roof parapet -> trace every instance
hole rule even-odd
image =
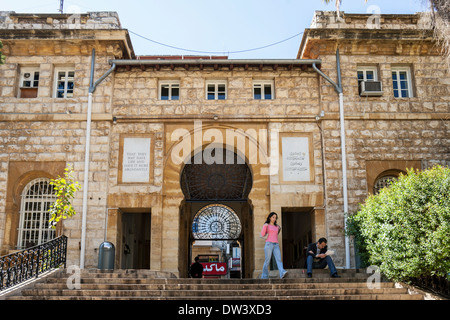
[[[117,12],[92,12],[84,13],[62,14],[46,14],[24,13],[16,13],[13,11],[0,11],[0,29],[30,29],[37,30],[41,29],[46,30],[58,29],[56,30],[71,29],[105,29],[122,29],[122,27]]]
[[[335,11],[315,11],[310,28],[311,29],[367,29],[404,30],[431,29],[430,18],[427,16],[432,13],[426,12],[421,12],[413,14],[383,14],[375,12],[374,13],[356,14],[348,14],[342,11],[340,13],[340,17],[337,16]]]

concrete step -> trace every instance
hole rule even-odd
[[[308,283],[303,282],[299,283],[258,284],[256,283],[250,284],[233,284],[223,283],[219,284],[203,283],[197,283],[193,284],[187,283],[157,284],[141,283],[137,284],[123,283],[80,283],[80,289],[83,290],[161,290],[268,290],[291,289],[323,289],[346,288],[367,288],[367,284],[364,282],[331,282]],[[68,288],[66,283],[54,282],[35,284],[35,289],[44,289],[63,290]],[[391,282],[379,283],[380,288],[395,288],[395,284]]]
[[[161,273],[149,270],[80,270],[80,289],[68,289],[67,281],[73,274],[64,269],[54,273],[40,282],[23,289],[18,293],[6,297],[7,300],[224,300],[318,300],[420,300],[424,297],[419,294],[410,294],[407,288],[398,287],[392,282],[380,282],[378,289],[369,289],[367,283],[368,274],[363,270],[340,270],[341,278],[330,278],[328,270],[314,270],[312,278],[307,278],[304,270],[290,270],[290,277],[282,279],[178,279],[170,273]]]
[[[145,290],[134,289],[130,290],[126,289],[109,289],[105,290],[99,289],[88,290],[88,289],[71,290],[67,289],[63,290],[57,289],[27,289],[22,292],[22,296],[106,296],[147,297],[186,297],[190,296],[197,297],[230,297],[237,296],[241,297],[254,296],[297,296],[320,295],[348,295],[371,294],[381,295],[382,294],[405,294],[408,292],[406,288],[387,288],[379,289],[357,288],[308,289],[284,289],[260,290],[246,289],[234,290],[214,289],[210,288],[205,290],[185,290],[181,289],[175,290]]]
[[[147,278],[178,279],[173,273],[167,272],[163,272],[141,269],[118,269],[110,270],[88,269],[81,269],[79,271],[82,277],[109,278]],[[371,275],[367,273],[365,269],[338,269],[338,274],[343,277],[357,277],[366,278]],[[286,278],[307,278],[307,274],[306,269],[288,269],[288,273]],[[315,278],[330,277],[330,273],[328,269],[313,269],[313,276]],[[57,276],[64,277],[70,276],[74,273],[62,268],[60,274]],[[278,271],[272,269],[269,273],[270,279],[278,279],[279,277]]]
[[[125,296],[13,296],[8,298],[8,300],[91,300],[100,300],[104,301],[111,300],[123,300],[127,301],[134,300],[162,300],[167,301],[174,300],[178,301],[207,300],[219,301],[220,300],[237,300],[259,300],[263,301],[292,300],[371,300],[406,300],[410,301],[423,300],[423,297],[419,295],[401,294],[395,293],[397,294],[379,294],[341,295],[314,295],[292,296],[247,296],[243,297],[239,296],[203,296],[205,297],[191,296],[186,297],[178,296],[174,297],[166,296],[156,296],[151,298],[142,296],[139,297],[135,296],[131,297]]]

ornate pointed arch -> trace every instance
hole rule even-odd
[[[252,187],[252,175],[249,167],[241,157],[234,152],[227,149],[215,148],[211,150],[203,150],[192,157],[190,163],[186,164],[183,169],[181,175],[181,188],[186,200],[240,200],[247,199]],[[215,161],[210,161],[212,156]]]

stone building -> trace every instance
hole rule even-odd
[[[78,214],[59,225],[55,233],[63,233],[69,237],[68,264],[83,264],[88,268],[97,266],[99,245],[107,239],[116,246],[115,268],[145,268],[172,272],[184,278],[194,255],[225,261],[245,278],[260,275],[264,258],[264,240],[258,235],[269,212],[278,212],[285,268],[303,268],[304,246],[325,236],[336,253],[334,259],[338,267],[355,267],[355,256],[352,244],[344,235],[344,211],[355,212],[366,197],[409,168],[423,169],[436,164],[448,165],[450,161],[449,138],[450,93],[448,68],[422,15],[390,15],[344,14],[338,21],[334,12],[316,12],[310,28],[306,29],[296,59],[243,60],[200,56],[135,56],[127,30],[122,27],[116,14],[108,12],[67,15],[17,14],[13,12],[0,12],[0,35],[7,61],[0,68],[0,186],[0,254],[42,242],[55,235],[47,226],[46,207],[53,199],[47,182],[61,174],[69,164],[83,187],[85,171],[89,179],[87,194],[79,192],[74,202]],[[90,90],[92,57],[95,61],[93,81],[107,75],[95,88]],[[337,64],[341,70],[342,95],[329,80],[338,84]],[[90,144],[89,153],[85,152],[87,140]]]

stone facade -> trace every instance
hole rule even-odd
[[[277,211],[282,229],[284,262],[291,267],[301,267],[302,246],[323,236],[327,237],[329,246],[336,249],[335,265],[345,266],[344,224],[340,125],[338,96],[332,85],[314,70],[313,63],[336,82],[336,49],[339,48],[344,100],[349,212],[355,212],[373,188],[377,179],[386,175],[397,175],[410,167],[421,169],[437,164],[449,165],[450,160],[449,116],[450,112],[449,74],[444,60],[439,54],[429,30],[420,15],[381,15],[378,29],[367,28],[368,15],[343,15],[343,20],[336,20],[334,12],[316,12],[311,28],[305,30],[297,60],[229,60],[224,57],[135,57],[127,31],[122,29],[116,13],[91,13],[74,17],[66,15],[20,15],[4,11],[0,15],[0,37],[5,47],[6,63],[0,66],[0,185],[5,192],[0,196],[0,254],[16,249],[21,208],[21,195],[26,185],[35,178],[53,178],[61,174],[66,165],[72,165],[78,181],[83,184],[91,53],[95,47],[95,81],[116,62],[114,71],[93,92],[85,267],[97,267],[98,246],[106,239],[116,245],[116,268],[124,267],[126,243],[134,233],[130,216],[137,213],[151,215],[148,234],[141,239],[147,243],[143,255],[149,255],[147,268],[172,272],[186,277],[191,241],[189,237],[193,218],[200,208],[215,201],[188,201],[180,185],[186,160],[211,145],[232,151],[244,158],[252,174],[252,187],[248,197],[239,202],[227,200],[218,201],[233,209],[241,219],[243,234],[241,241],[246,277],[258,276],[262,267],[264,241],[258,235],[269,211]],[[307,140],[308,176],[300,181],[290,181],[286,176],[282,145],[284,136]],[[150,167],[143,182],[127,181],[124,163],[130,141],[136,142],[149,141],[149,150],[144,156]],[[69,264],[78,264],[80,257],[82,191],[74,201],[78,214],[63,223],[59,230],[69,237]],[[54,98],[55,74],[60,66],[69,67],[75,72],[73,97]],[[39,85],[36,98],[20,98],[21,69],[32,67],[39,69]],[[359,94],[357,71],[375,73],[382,86],[382,96],[364,96]],[[408,71],[409,97],[394,98],[392,74],[393,70]],[[207,100],[208,81],[226,84],[226,100]],[[254,83],[271,83],[273,99],[259,100],[254,98]],[[178,100],[162,100],[160,90],[163,83],[177,83],[179,90]],[[353,250],[351,246],[351,267],[355,266]],[[258,161],[254,162],[255,150],[261,153]],[[184,161],[178,163],[174,154]]]
[[[96,50],[95,75],[102,74],[110,68],[107,60],[117,58],[133,58],[134,54],[130,46],[128,34],[121,28],[116,13],[93,13],[75,16],[69,15],[50,15],[16,14],[12,12],[1,12],[0,17],[0,38],[4,44],[3,53],[8,57],[5,64],[0,67],[1,141],[1,175],[2,193],[0,222],[1,253],[4,254],[16,248],[18,237],[19,213],[23,188],[32,180],[39,177],[54,178],[63,174],[65,165],[72,165],[77,180],[83,182],[84,156],[86,138],[86,119],[92,48]],[[112,79],[106,79],[104,85],[98,88],[93,99],[93,116],[91,144],[91,186],[89,210],[91,233],[88,240],[90,248],[98,246],[103,235],[101,219],[104,219],[104,212],[107,201],[108,161],[110,124],[112,119],[109,101],[112,99]],[[60,99],[54,98],[55,70],[61,66],[73,68],[76,76],[74,80],[73,97]],[[22,68],[32,67],[39,71],[39,84],[36,98],[21,98],[19,82]],[[80,221],[79,217],[64,223],[64,233],[69,236],[69,261],[73,262],[79,259]],[[76,208],[81,208],[81,192],[74,201]],[[88,259],[94,259],[92,252]]]
[[[435,164],[448,165],[450,160],[449,125],[450,98],[448,69],[444,59],[440,55],[440,50],[433,41],[432,33],[426,21],[426,15],[380,15],[377,22],[372,15],[343,14],[343,18],[339,21],[332,12],[316,12],[311,28],[306,30],[299,52],[298,58],[313,58],[320,57],[322,61],[322,71],[333,79],[337,79],[336,68],[336,49],[339,48],[344,96],[345,125],[347,152],[349,211],[355,212],[373,190],[373,185],[378,177],[392,170],[403,172],[408,168],[425,169]],[[342,213],[342,179],[340,147],[339,120],[330,118],[339,112],[339,107],[333,87],[321,78],[321,100],[325,113],[322,124],[324,129],[325,147],[326,202],[328,215],[328,238],[342,239],[340,228],[343,222]],[[371,66],[378,74],[378,80],[382,82],[383,94],[377,97],[363,96],[358,93],[357,71]],[[394,97],[392,74],[393,67],[400,67],[410,68],[412,97]]]

